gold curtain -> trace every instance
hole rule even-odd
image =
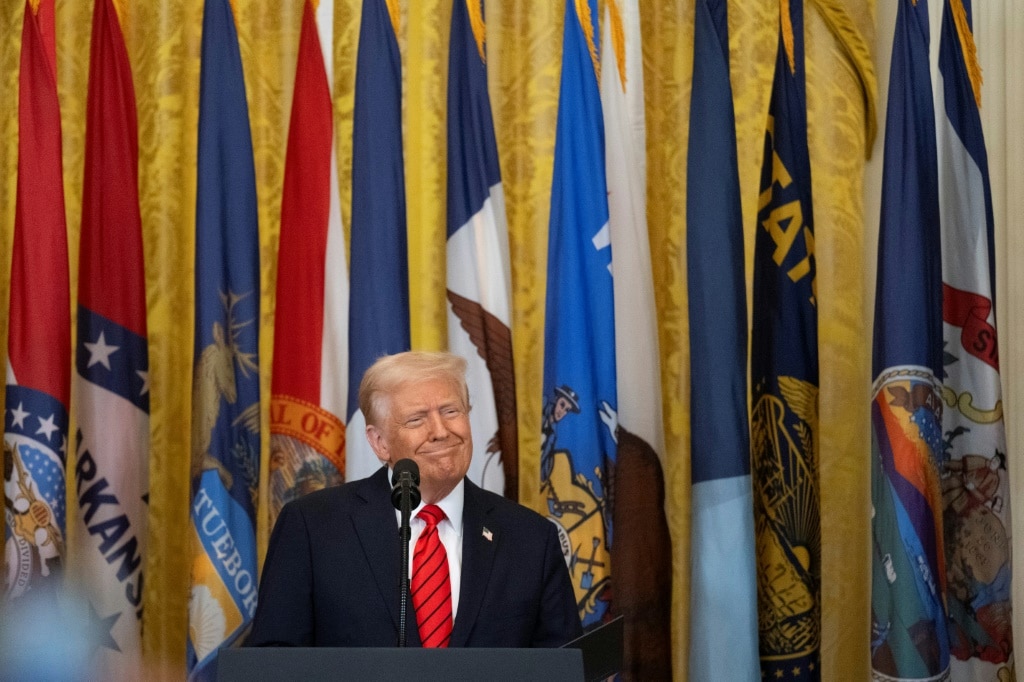
[[[873,1],[807,0],[806,21],[809,127],[817,241],[821,360],[820,472],[823,551],[823,679],[866,679],[870,577],[868,439],[869,337],[865,318],[863,165],[874,131],[875,86],[869,47],[874,42]],[[122,14],[138,102],[140,154],[140,194],[145,246],[152,416],[150,523],[144,594],[144,649],[155,678],[182,679],[188,604],[188,478],[192,335],[196,135],[202,0],[124,0]],[[547,232],[564,8],[563,3],[485,0],[490,86],[508,212],[513,283],[513,334],[519,399],[521,500],[539,509],[539,454]],[[693,0],[641,1],[648,140],[648,217],[659,318],[665,412],[667,504],[674,545],[673,638],[675,680],[686,680],[689,537],[689,393],[685,258],[685,179],[693,26]],[[449,0],[406,0],[401,3],[406,180],[408,201],[412,339],[415,348],[444,346],[445,126]],[[302,0],[268,3],[234,0],[245,72],[257,176],[261,246],[263,395],[269,395],[280,191]],[[762,144],[777,36],[778,0],[729,2],[732,72],[750,285]],[[76,282],[86,98],[92,3],[57,0],[58,65],[72,286]],[[0,336],[5,340],[17,159],[17,84],[23,0],[3,0],[4,37],[0,57],[0,178]],[[334,61],[343,215],[349,215],[353,83],[361,0],[336,0]],[[263,506],[259,532],[262,553],[269,533]]]

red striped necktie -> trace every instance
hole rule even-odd
[[[446,515],[437,505],[427,505],[416,515],[427,523],[414,548],[413,567],[410,589],[423,648],[448,647],[452,628],[452,610],[449,568],[446,552],[436,526]]]

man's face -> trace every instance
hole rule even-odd
[[[556,422],[562,420],[569,411],[571,406],[568,400],[563,397],[559,397],[556,402],[553,412],[554,419]]]
[[[434,503],[446,496],[466,476],[472,456],[472,437],[467,407],[457,386],[445,380],[438,379],[403,385],[390,396],[388,412],[384,415],[380,427],[367,424],[366,433],[371,446],[381,461],[392,466],[400,459],[410,458],[416,462],[420,471],[420,490],[425,503]]]

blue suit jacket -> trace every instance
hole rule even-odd
[[[257,608],[247,646],[389,647],[398,645],[401,545],[385,467],[366,479],[312,493],[285,505],[274,527],[263,571]],[[535,512],[478,487],[466,479],[463,518],[463,562],[459,604],[450,641],[452,647],[558,647],[582,634],[575,597],[554,525]],[[410,599],[406,619],[407,646],[421,646]]]

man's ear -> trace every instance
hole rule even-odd
[[[365,428],[365,434],[371,448],[380,461],[385,464],[390,463],[390,455],[386,440],[382,431],[372,424],[367,424]]]

